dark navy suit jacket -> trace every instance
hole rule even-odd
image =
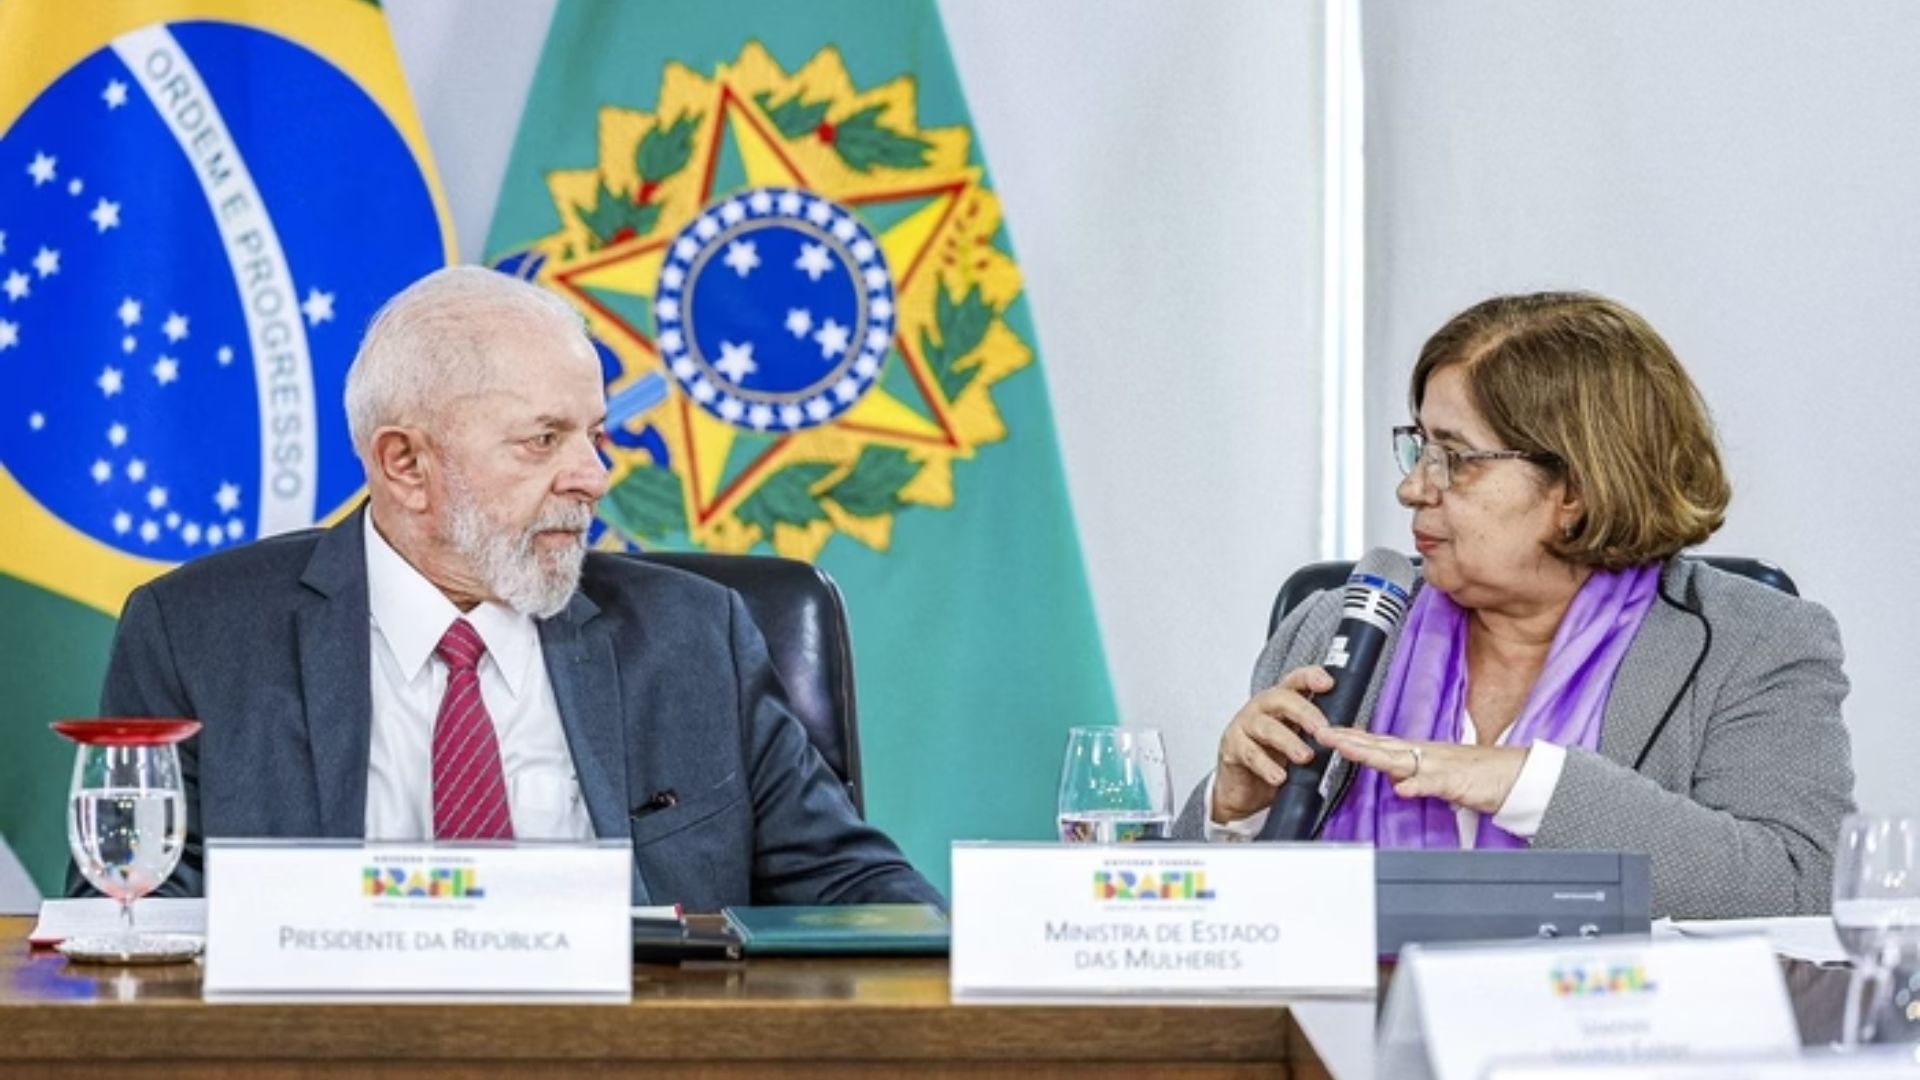
[[[634,901],[711,912],[727,905],[943,901],[886,836],[860,821],[842,787],[787,709],[761,635],[737,594],[694,574],[590,552],[579,588],[564,611],[539,623],[542,651],[590,818],[599,838],[631,838],[635,860]],[[371,724],[370,621],[361,509],[335,527],[282,535],[191,562],[131,593],[118,628],[103,694],[104,715],[193,717],[204,727],[183,749],[190,836],[180,866],[160,894],[201,894],[205,837],[363,838]],[[678,797],[671,807],[643,809],[650,797],[669,790]]]

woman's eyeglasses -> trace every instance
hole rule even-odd
[[[1458,451],[1437,443],[1429,442],[1418,426],[1397,426],[1392,429],[1394,456],[1402,476],[1410,476],[1415,468],[1424,464],[1426,481],[1437,490],[1445,492],[1451,488],[1455,471],[1460,464],[1487,460],[1520,459],[1545,464],[1558,460],[1551,455],[1518,450],[1478,450]]]

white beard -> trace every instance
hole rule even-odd
[[[586,551],[583,537],[592,517],[590,506],[564,502],[544,509],[536,523],[516,536],[498,524],[484,511],[477,496],[458,472],[447,470],[449,500],[447,541],[499,600],[516,611],[542,620],[563,611],[579,583]],[[558,528],[579,532],[582,540],[557,552],[541,553],[534,547],[538,533]]]

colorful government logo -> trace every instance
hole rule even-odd
[[[629,540],[739,552],[763,543],[782,555],[810,559],[838,534],[887,551],[898,512],[954,505],[956,464],[1007,434],[991,388],[1032,361],[1032,351],[1003,318],[1022,290],[1019,269],[995,244],[1001,214],[963,126],[921,130],[910,76],[862,89],[852,82],[837,48],[823,49],[790,75],[756,42],[708,75],[669,64],[651,112],[609,104],[598,113],[600,159],[589,167],[547,174],[563,227],[497,262],[500,269],[544,284],[570,299],[587,317],[607,366],[614,483],[600,514]]]
[[[220,6],[230,16],[199,17],[208,4],[94,5],[10,31],[32,36],[32,50],[10,57],[0,83],[0,512],[11,534],[0,552],[0,570],[113,614],[130,587],[199,554],[327,519],[351,503],[361,483],[339,402],[358,337],[380,301],[448,258],[452,250],[419,132],[377,6],[355,2]]]
[[[1208,886],[1206,870],[1163,870],[1158,873],[1127,870],[1096,870],[1093,876],[1094,896],[1097,901],[1108,902],[1187,900],[1214,900],[1217,893]]]
[[[477,872],[473,867],[429,867],[423,868],[367,867],[362,870],[361,894],[373,898],[413,898],[477,900],[485,898],[487,892],[478,885]]]
[[[1553,965],[1549,973],[1549,981],[1556,998],[1594,998],[1649,994],[1657,991],[1657,984],[1649,975],[1644,963],[1595,963],[1566,962]]]

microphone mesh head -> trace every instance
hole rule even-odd
[[[1391,634],[1405,616],[1415,575],[1411,562],[1401,553],[1384,548],[1370,550],[1356,565],[1343,591],[1343,617],[1362,619]]]

